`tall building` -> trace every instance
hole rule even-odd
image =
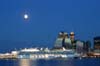
[[[64,37],[64,32],[61,32],[59,33],[54,45],[54,48],[58,48],[56,49],[62,48],[62,45]]]
[[[69,38],[68,37],[68,33],[65,33],[64,31],[63,38],[62,45],[65,49],[66,48],[65,39]]]
[[[100,36],[96,37],[94,37],[94,52],[99,52],[100,54]]]
[[[62,48],[63,47],[67,49],[71,49],[72,45],[71,47],[71,41],[68,35],[68,33],[64,32],[60,32],[57,39],[56,40],[54,47],[55,48]]]
[[[84,52],[83,47],[84,43],[81,41],[77,41],[76,44],[76,52],[81,53],[83,53]]]
[[[72,49],[71,39],[69,37],[67,33],[65,33],[64,42],[64,47],[67,49]]]
[[[72,49],[72,46],[70,38],[65,38],[64,41],[64,48],[68,49]]]
[[[67,32],[60,32],[55,42],[54,48],[60,48],[64,47],[66,49],[73,49],[73,45],[75,49],[76,47],[76,45],[75,42],[76,44],[74,36],[74,32],[71,32],[70,35],[70,37]]]
[[[71,42],[74,43],[75,39],[75,35],[74,32],[71,32],[70,35]]]
[[[72,32],[71,31],[70,36],[72,47],[74,49],[76,49],[76,41],[78,40],[75,40],[75,34],[76,33]]]
[[[94,40],[94,49],[100,49],[100,37],[95,37]]]
[[[90,51],[91,49],[91,42],[89,40],[85,42],[84,45],[84,50],[86,53]]]

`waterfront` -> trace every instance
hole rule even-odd
[[[45,60],[38,60],[24,59],[20,59],[16,60],[18,59],[8,60],[0,60],[0,66],[100,66],[100,58],[86,58],[84,59],[59,59]]]

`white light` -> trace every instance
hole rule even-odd
[[[24,14],[24,19],[28,19],[28,14]]]

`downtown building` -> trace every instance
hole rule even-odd
[[[63,48],[68,49],[72,49],[76,52],[81,54],[86,53],[88,52],[90,47],[90,43],[88,41],[86,42],[80,40],[76,40],[75,37],[74,31],[73,33],[72,31],[69,35],[67,32],[61,32],[59,33],[54,45],[54,49],[62,49]]]
[[[96,37],[94,37],[94,44],[93,51],[87,55],[91,56],[89,57],[100,57],[100,36]]]
[[[100,37],[94,37],[94,52],[99,53],[100,53]]]
[[[60,32],[58,35],[58,36],[55,42],[54,47],[56,49],[60,49],[64,48],[67,49],[71,49],[71,44],[72,46],[71,41],[70,37],[69,39],[68,33],[64,32]]]

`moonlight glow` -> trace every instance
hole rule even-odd
[[[28,19],[29,18],[28,14],[24,14],[24,19]]]

